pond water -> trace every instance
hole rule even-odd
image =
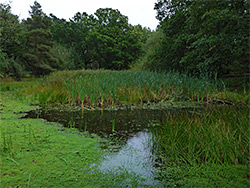
[[[155,185],[159,184],[155,178],[156,171],[154,162],[152,142],[152,135],[150,131],[150,125],[154,122],[160,122],[167,118],[172,114],[187,112],[187,109],[182,109],[154,110],[150,109],[122,110],[101,110],[89,111],[73,110],[69,111],[56,108],[46,109],[42,108],[36,111],[30,111],[25,118],[42,118],[54,122],[58,122],[67,127],[73,127],[77,128],[81,131],[87,131],[90,133],[94,133],[102,137],[114,137],[118,140],[121,141],[118,148],[105,157],[105,159],[99,167],[103,172],[114,171],[124,171],[135,174],[145,179],[144,185]],[[194,109],[188,109],[192,111]]]

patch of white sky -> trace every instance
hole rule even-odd
[[[48,15],[51,13],[59,18],[63,18],[67,20],[72,17],[78,12],[83,13],[81,12],[85,12],[88,14],[94,14],[98,8],[107,8],[118,9],[121,13],[123,15],[128,17],[130,23],[133,25],[141,24],[144,27],[148,27],[155,30],[159,22],[155,17],[157,12],[154,9],[154,5],[158,0],[37,0],[42,7],[43,12],[44,12]],[[0,3],[9,3],[12,9],[12,13],[18,15],[20,19],[26,19],[29,15],[28,11],[30,11],[30,6],[34,4],[34,0],[0,0]]]

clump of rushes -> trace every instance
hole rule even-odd
[[[30,88],[26,89],[26,92],[30,94],[42,104],[53,103],[66,103],[68,100],[68,91],[64,89],[62,83],[53,83],[53,84],[38,86],[34,88]]]
[[[43,79],[41,86],[31,88],[30,91],[34,91],[36,98],[41,103],[54,103],[52,102],[68,103],[76,105],[84,106],[97,107],[95,106],[103,107],[111,105],[129,105],[136,104],[134,105],[153,102],[160,102],[178,100],[201,101],[208,101],[212,99],[215,93],[217,93],[221,90],[223,90],[222,84],[212,81],[207,78],[199,79],[193,78],[173,72],[164,73],[160,73],[145,71],[135,72],[137,71],[128,71],[89,70],[85,71],[67,71],[57,72]]]
[[[194,165],[207,164],[248,165],[249,160],[249,149],[250,145],[249,134],[250,130],[249,125],[249,108],[245,108],[237,109],[236,107],[230,108],[224,108],[226,107],[216,110],[206,109],[205,113],[194,113],[192,114],[184,113],[176,118],[174,114],[164,122],[157,125],[153,124],[153,132],[154,142],[158,144],[158,151],[167,165],[179,164],[177,165],[184,164]]]

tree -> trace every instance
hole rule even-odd
[[[108,9],[98,9],[94,15],[89,15],[86,13],[76,13],[74,17],[69,22],[65,20],[61,20],[52,15],[51,18],[53,23],[51,28],[53,40],[70,50],[74,64],[71,68],[73,69],[88,68],[97,68],[114,69],[118,70],[123,69],[128,69],[130,65],[141,53],[141,42],[143,39],[143,32],[137,27],[128,24],[128,18],[120,13],[119,11],[107,8]]]
[[[51,34],[49,30],[51,22],[50,21],[49,17],[42,11],[41,6],[37,1],[35,1],[33,6],[31,6],[31,11],[29,11],[31,18],[28,18],[25,22],[26,28],[27,26],[26,43],[26,48],[27,52],[24,56],[29,66],[30,70],[35,75],[42,75],[47,74],[55,70],[55,68],[58,68],[57,60],[52,56],[51,51],[52,46],[53,48],[52,38]]]
[[[10,5],[6,4],[0,4],[0,53],[1,51],[0,60],[0,70],[1,76],[13,76],[19,79],[19,78],[22,74],[22,72],[24,68],[24,66],[21,61],[22,55],[22,46],[21,48],[22,40],[21,40],[23,33],[23,28],[21,24],[20,24],[18,20],[18,16],[12,14]]]
[[[73,62],[73,64],[71,64],[69,68],[72,69],[79,69],[84,68],[88,65],[94,62],[95,60],[94,54],[92,48],[92,41],[89,40],[89,32],[94,29],[94,19],[92,15],[88,15],[87,13],[79,13],[79,12],[75,14],[75,15],[69,22],[65,20],[61,19],[61,20],[52,15],[51,16],[53,21],[51,28],[52,35],[54,41],[63,46],[69,50],[71,54]]]
[[[159,69],[171,70],[173,69],[181,72],[187,72],[193,75],[208,74],[216,74],[220,76],[227,74],[239,73],[241,74],[249,71],[249,49],[249,39],[250,5],[249,1],[243,0],[227,0],[223,1],[217,0],[213,1],[191,0],[160,0],[156,3],[155,8],[158,13],[157,17],[161,22],[161,27],[164,33],[164,38],[162,42],[161,49],[156,52],[158,59],[153,60]]]
[[[133,61],[140,55],[141,51],[141,43],[140,39],[141,35],[137,32],[136,28],[128,24],[128,18],[122,14],[117,10],[107,8],[105,9],[98,9],[95,13],[96,21],[95,30],[92,31],[90,35],[91,41],[95,42],[94,43],[94,47],[97,57],[98,67],[100,68],[120,70],[123,69],[128,69]]]
[[[157,65],[153,63],[157,58],[157,54],[156,52],[161,49],[161,41],[163,40],[164,36],[164,35],[161,29],[159,29],[155,31],[150,33],[150,34],[147,38],[147,39],[144,43],[143,42],[142,53],[140,57],[133,68],[136,69],[143,70],[141,69],[158,70],[158,67],[154,67]]]

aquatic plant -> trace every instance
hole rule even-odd
[[[161,146],[158,149],[159,155],[166,165],[185,164],[193,165],[198,164],[217,164],[236,165],[238,164],[247,165],[249,161],[249,149],[250,145],[249,134],[250,130],[249,125],[249,108],[245,107],[240,109],[235,107],[231,108],[226,108],[224,107],[217,110],[208,108],[203,112],[184,113],[178,116],[172,115],[162,123],[154,124],[152,125],[153,135],[155,145]]]
[[[66,71],[54,73],[42,80],[40,86],[27,89],[31,95],[34,95],[39,102],[44,104],[49,103],[68,103],[72,105],[79,105],[82,107],[103,107],[113,105],[140,105],[146,103],[154,103],[168,101],[200,101],[204,102],[211,101],[218,92],[224,90],[223,84],[217,81],[213,81],[206,77],[202,79],[193,78],[186,75],[174,72],[160,73],[145,71],[129,71],[87,70],[81,71]]]
[[[113,119],[112,122],[112,133],[116,132],[115,131],[115,119]]]

